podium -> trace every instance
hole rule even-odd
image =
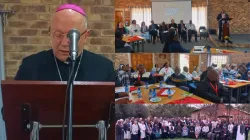
[[[40,140],[62,140],[62,130],[65,98],[66,94],[67,82],[25,81],[2,81],[3,110],[1,109],[6,126],[7,140],[29,140],[31,132],[34,122],[37,122],[41,124],[41,128],[39,132],[39,136]],[[98,127],[105,122],[105,128],[107,128],[107,140],[115,140],[115,122],[111,121],[114,119],[114,96],[115,86],[114,82],[74,82],[73,109],[73,140],[102,140],[100,137],[104,131],[100,135]],[[67,129],[65,125],[65,131]]]
[[[222,38],[223,41],[226,35],[227,36],[229,37],[230,34],[229,29],[229,23],[228,25],[227,21],[231,21],[232,19],[233,18],[229,18],[227,19],[223,19],[221,20],[226,22],[222,25],[222,36],[223,40]]]

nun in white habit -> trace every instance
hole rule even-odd
[[[242,123],[238,125],[237,133],[236,138],[236,140],[245,140],[245,126],[243,122]]]

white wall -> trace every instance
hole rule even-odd
[[[158,24],[163,22],[163,21],[168,24],[171,23],[171,19],[175,19],[175,23],[179,23],[181,19],[182,21],[183,19],[184,23],[189,23],[189,20],[192,20],[192,11],[191,0],[182,1],[184,0],[180,1],[152,1],[152,20],[154,20],[154,22]]]

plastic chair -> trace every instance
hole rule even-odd
[[[203,37],[207,40],[208,34],[208,32],[205,26],[200,26],[199,31],[200,37],[200,41],[202,36]]]

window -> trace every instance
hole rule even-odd
[[[180,57],[179,62],[180,65],[179,65],[181,69],[182,72],[183,70],[184,65],[185,66],[189,67],[189,54],[180,54],[179,57]]]
[[[134,20],[138,21],[137,22],[137,25],[138,23],[141,27],[141,23],[144,21],[148,27],[151,23],[150,24],[151,18],[151,8],[141,7],[143,8],[131,8],[131,21]]]
[[[228,63],[228,56],[226,55],[212,55],[211,58],[210,66],[213,64],[217,64],[217,68],[221,68],[221,65],[224,64]]]
[[[197,31],[198,30],[200,26],[205,26],[207,29],[207,7],[203,6],[201,7],[192,7],[192,22],[196,27]]]

